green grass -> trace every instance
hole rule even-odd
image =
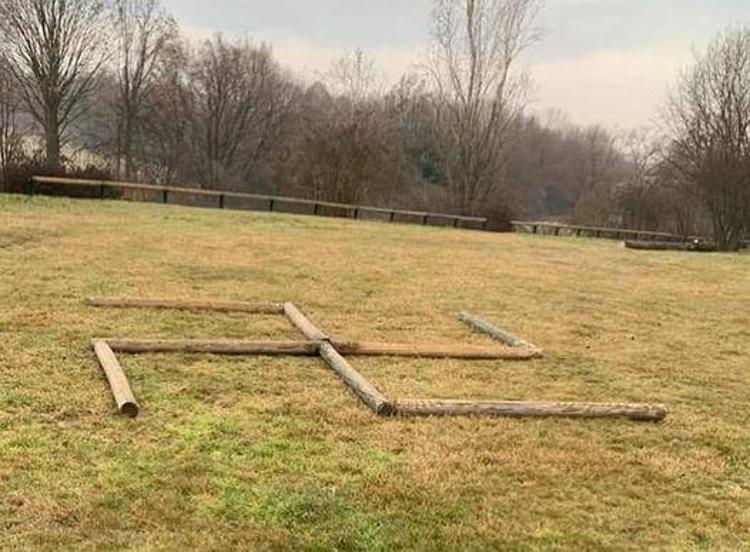
[[[491,234],[256,213],[207,211],[155,205],[0,196],[0,549],[5,550],[589,550],[739,550],[750,540],[750,255],[632,252],[608,241]],[[121,357],[143,411],[135,422],[116,415],[106,382],[87,344],[93,336],[188,338],[294,338],[295,331],[281,318],[90,309],[80,301],[88,295],[297,302],[325,331],[359,340],[487,343],[455,320],[459,310],[473,311],[544,347],[547,358],[527,363],[355,359],[352,363],[389,396],[658,402],[670,406],[670,419],[660,425],[615,421],[476,419],[378,419],[356,401],[324,365],[316,359],[161,355]]]

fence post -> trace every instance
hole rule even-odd
[[[225,207],[225,195],[223,194],[219,194],[219,207],[220,209],[224,209]]]
[[[168,202],[168,191],[167,189],[163,189],[162,192],[162,202],[163,204],[167,204]]]
[[[270,199],[269,202],[269,212],[273,212],[274,210],[274,204],[275,200],[274,199]]]

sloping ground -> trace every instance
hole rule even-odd
[[[490,234],[290,216],[192,210],[186,208],[0,196],[0,549],[164,550],[335,549],[345,550],[438,549],[741,549],[750,539],[750,255],[633,252],[609,241]],[[137,421],[117,417],[108,388],[87,343],[94,336],[280,338],[296,336],[283,319],[141,311],[96,311],[80,303],[88,295],[297,302],[323,329],[351,339],[486,343],[455,321],[458,311],[471,310],[535,342],[547,351],[546,359],[527,363],[389,360],[354,360],[352,364],[390,395],[416,397],[639,401],[669,404],[672,415],[661,425],[614,421],[443,419],[378,419],[358,403],[322,362],[313,359],[223,358],[178,355],[122,357],[143,410]]]

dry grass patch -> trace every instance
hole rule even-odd
[[[0,252],[0,548],[24,550],[301,549],[497,549],[542,550],[741,549],[750,538],[750,414],[747,408],[750,329],[750,256],[736,255],[632,252],[613,242],[479,233],[255,213],[215,212],[163,206],[0,196],[0,236],[32,236]],[[87,344],[94,337],[285,339],[297,337],[284,318],[143,311],[102,311],[82,305],[85,295],[296,302],[325,331],[354,340],[487,343],[455,320],[462,309],[485,317],[545,348],[546,358],[529,363],[356,359],[352,363],[386,392],[394,395],[523,399],[644,401],[669,404],[673,414],[661,425],[613,421],[447,419],[379,419],[359,404],[319,359],[161,355],[121,357],[143,409],[136,422],[116,416],[105,381]]]

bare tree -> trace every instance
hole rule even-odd
[[[119,173],[121,163],[124,163],[124,178],[132,178],[134,170],[134,143],[137,137],[144,98],[153,82],[158,59],[168,41],[176,35],[176,23],[163,9],[160,0],[114,0],[113,7],[117,48],[117,68],[118,96],[115,108],[117,116],[117,164]]]
[[[735,250],[744,232],[750,224],[750,27],[720,34],[709,47],[705,55],[696,55],[695,66],[683,75],[668,105],[667,124],[672,138],[669,160],[683,182],[706,208],[712,219],[715,239],[720,250]]]
[[[8,62],[18,84],[26,108],[43,129],[45,142],[46,161],[50,169],[58,169],[60,165],[61,149],[68,139],[71,126],[81,114],[81,108],[95,86],[97,76],[105,60],[106,22],[104,6],[102,0],[4,0],[0,5],[0,18],[2,54]]]
[[[141,128],[144,136],[144,146],[139,153],[141,170],[145,170],[147,177],[154,181],[166,183],[190,183],[193,178],[181,179],[192,171],[191,148],[187,142],[191,133],[191,105],[188,87],[188,78],[190,54],[185,44],[175,40],[166,44],[158,59],[150,92],[144,99],[142,122]]]
[[[218,36],[213,40],[204,42],[196,59],[192,62],[189,74],[189,113],[192,122],[191,141],[194,148],[195,170],[199,182],[206,187],[228,186],[233,187],[247,186],[264,153],[277,136],[285,117],[289,114],[296,89],[280,70],[267,46],[255,47],[246,41],[230,43]]]
[[[534,27],[534,21],[539,9],[539,0],[433,0],[432,16],[435,46],[427,68],[432,81],[437,134],[455,207],[463,213],[475,213],[480,210],[490,194],[500,187],[513,126],[524,106],[524,82],[512,72],[520,54],[539,39],[539,32]]]

